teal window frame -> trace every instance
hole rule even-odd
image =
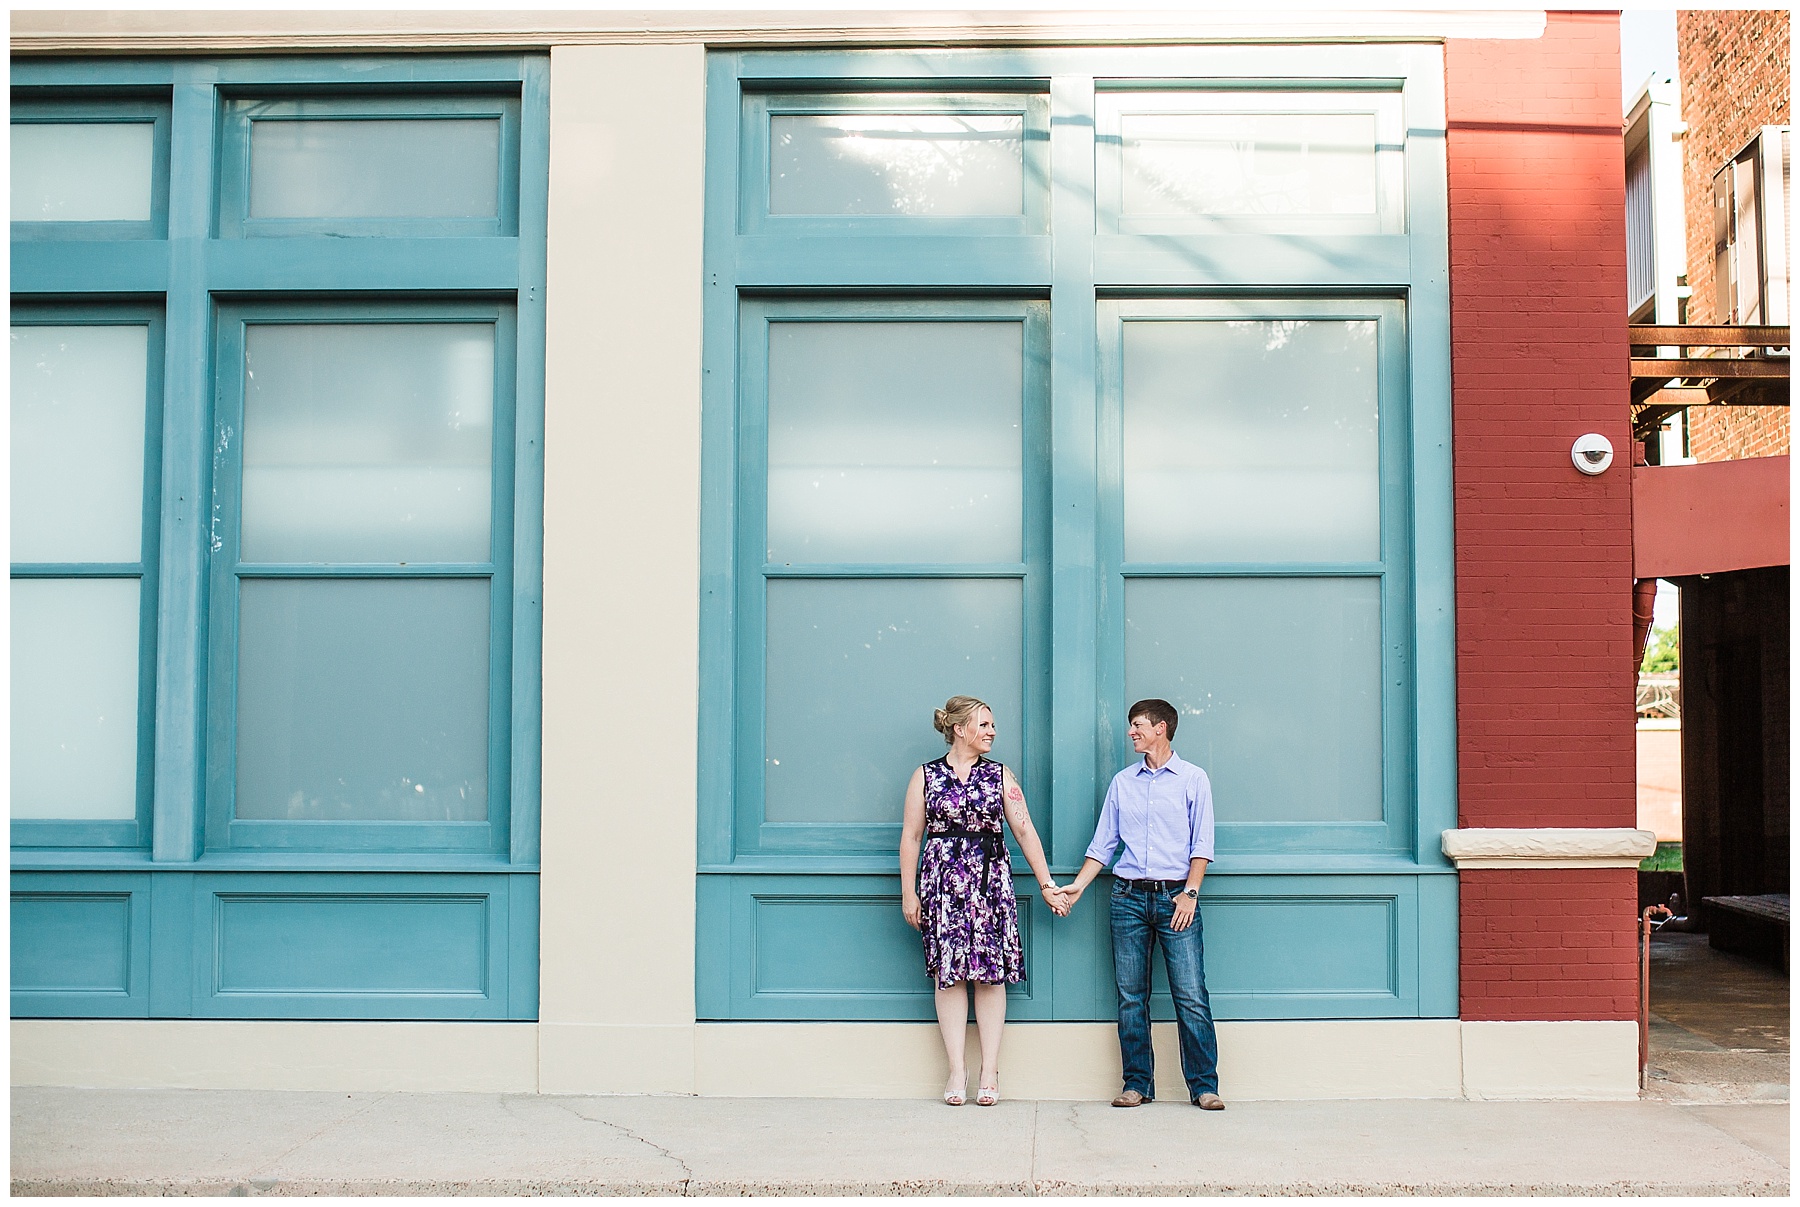
[[[740,483],[737,563],[754,569],[739,576],[736,608],[744,636],[737,644],[736,682],[737,749],[763,749],[767,584],[774,580],[921,580],[1006,579],[1020,582],[1026,640],[1020,655],[1025,716],[1005,720],[1027,736],[1021,777],[1041,779],[1048,771],[1048,753],[1035,720],[1048,714],[1049,633],[1047,624],[1049,555],[1048,402],[1049,313],[1045,303],[1031,300],[946,298],[928,301],[824,299],[749,300],[744,304],[741,335],[743,392],[737,423]],[[1021,561],[999,563],[771,563],[766,559],[768,327],[774,322],[1018,322],[1023,329]],[[731,825],[724,831],[707,831],[712,841],[727,840],[715,853],[724,858],[803,854],[849,857],[847,868],[868,857],[884,858],[899,845],[900,824],[769,822],[764,815],[764,780],[761,759],[740,763]],[[1050,820],[1046,812],[1040,821],[1046,836]]]
[[[14,823],[12,885],[43,925],[13,926],[15,1017],[535,1019],[537,1012],[545,288],[549,144],[549,60],[542,53],[15,60],[12,74],[14,114],[163,113],[157,229],[116,230],[119,224],[13,224],[11,280],[15,322],[46,314],[156,315],[150,404],[158,406],[147,527],[156,590],[144,592],[155,641],[144,645],[154,670],[139,677],[153,718],[136,846],[98,847],[68,824]],[[215,459],[221,423],[241,405],[242,379],[229,324],[246,316],[409,318],[426,315],[496,322],[496,435],[491,563],[432,569],[492,581],[489,740],[506,757],[489,759],[490,815],[447,842],[408,823],[290,834],[285,844],[221,837],[207,778],[222,752],[209,746],[234,657],[234,634],[215,622],[217,579],[238,569],[213,558],[214,489],[236,491],[235,457]],[[223,114],[234,97],[297,98],[431,114],[506,111],[517,163],[502,179],[510,201],[486,234],[384,220],[350,232],[221,230]],[[261,987],[232,981],[233,937],[220,930],[228,902],[269,899],[295,917],[358,916],[377,929],[387,907],[412,917],[480,919],[402,959],[320,971],[306,984]],[[120,930],[57,958],[57,936],[97,915],[116,919]],[[480,959],[482,985],[447,988],[441,970]],[[120,983],[107,959],[127,952],[131,980]],[[353,567],[345,575],[387,575],[386,567]],[[96,914],[86,903],[119,901]]]
[[[1228,297],[1102,299],[1099,303],[1100,342],[1097,363],[1101,422],[1098,455],[1100,575],[1106,586],[1099,622],[1102,649],[1110,654],[1098,660],[1101,697],[1111,703],[1099,719],[1103,744],[1117,750],[1121,763],[1131,758],[1123,713],[1130,703],[1124,686],[1126,590],[1134,579],[1373,578],[1381,584],[1382,634],[1404,633],[1412,628],[1412,582],[1403,571],[1411,562],[1409,478],[1386,470],[1408,460],[1409,421],[1405,301],[1396,297],[1298,297],[1238,293]],[[1122,456],[1123,406],[1121,342],[1124,322],[1188,319],[1375,321],[1376,325],[1381,556],[1373,561],[1129,562],[1124,559]],[[1244,854],[1407,854],[1415,841],[1415,798],[1412,774],[1412,728],[1404,709],[1412,688],[1412,653],[1403,643],[1382,640],[1382,818],[1375,822],[1217,824],[1216,841],[1234,862]]]
[[[210,588],[206,841],[208,849],[427,850],[504,853],[510,821],[511,712],[512,706],[513,517],[522,504],[515,496],[514,399],[518,374],[515,307],[506,301],[474,301],[312,303],[301,301],[221,304],[218,311],[217,359],[219,455],[215,463],[215,528],[221,547],[213,558]],[[489,582],[488,817],[481,822],[379,822],[246,820],[235,816],[238,635],[238,599],[245,580],[374,580],[460,580]],[[262,563],[241,558],[242,440],[230,441],[224,433],[243,432],[245,329],[258,324],[346,324],[480,323],[495,329],[494,396],[489,559],[480,562],[344,563]]]
[[[10,116],[12,124],[141,122],[153,125],[152,146],[151,217],[145,221],[12,221],[11,234],[12,241],[126,240],[166,238],[168,217],[170,150],[170,107],[167,95],[138,98],[71,99],[33,98],[30,91],[14,88]]]
[[[1223,1018],[1454,1017],[1457,1010],[1457,880],[1438,839],[1456,820],[1448,273],[1442,48],[1422,44],[714,52],[709,56],[705,326],[702,434],[701,664],[711,668],[702,686],[699,733],[699,910],[717,924],[701,930],[696,965],[697,1014],[704,1019],[930,1019],[933,1005],[922,972],[913,991],[883,972],[845,969],[841,950],[821,953],[805,986],[785,982],[800,956],[779,951],[766,903],[870,901],[886,889],[898,915],[897,860],[873,828],[835,851],[827,841],[778,849],[761,843],[758,751],[761,701],[742,680],[761,671],[759,462],[745,453],[759,410],[747,315],[776,304],[932,305],[950,299],[1049,300],[1052,460],[1042,467],[1049,491],[1051,648],[1048,716],[1034,717],[1029,743],[1049,742],[1049,773],[1030,766],[1025,784],[1059,878],[1080,865],[1107,780],[1132,757],[1123,735],[1122,583],[1137,573],[1344,575],[1382,579],[1384,678],[1382,820],[1322,828],[1229,827],[1205,892],[1234,919],[1268,916],[1300,940],[1342,901],[1375,927],[1346,947],[1387,959],[1382,986],[1217,984],[1214,1003]],[[1126,567],[1117,517],[1117,393],[1103,337],[1105,308],[1139,304],[1381,314],[1381,416],[1383,551],[1379,563],[1182,567]],[[1369,92],[1404,115],[1402,206],[1375,230],[1329,229],[1334,223],[1110,221],[1097,192],[1104,153],[1095,116],[1105,97],[1174,90]],[[1039,233],[979,233],[956,220],[767,216],[766,114],[785,97],[868,97],[870,113],[895,94],[1034,94],[1047,103],[1050,137],[1043,146],[1050,224]],[[1114,1010],[1104,904],[1033,932],[1033,1007],[1016,1017],[1101,1021]],[[916,942],[897,929],[857,959],[916,962]],[[1209,950],[1246,941],[1209,927]]]
[[[16,847],[73,848],[144,848],[149,842],[152,800],[157,650],[158,548],[162,417],[163,314],[160,307],[149,303],[91,304],[15,304],[11,326],[143,326],[147,328],[145,416],[141,544],[138,561],[126,563],[55,562],[11,564],[12,579],[132,578],[140,583],[138,677],[136,814],[132,820],[11,820],[11,843]]]
[[[221,112],[218,230],[221,237],[271,237],[324,236],[414,238],[469,237],[506,237],[518,234],[520,151],[520,102],[516,93],[445,95],[290,96],[233,92],[224,96]],[[256,218],[249,215],[251,126],[254,121],[333,120],[440,120],[458,118],[492,119],[499,123],[499,168],[495,218]]]

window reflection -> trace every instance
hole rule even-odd
[[[1124,324],[1124,492],[1126,560],[1131,562],[1369,560],[1380,557],[1379,440],[1376,323],[1372,320],[1271,319],[1267,320],[1130,320]]]
[[[489,554],[495,337],[492,323],[373,323],[369,324],[251,324],[246,333],[243,474],[242,557],[257,562],[483,562]]]
[[[11,333],[11,559],[16,562],[138,562],[141,553],[149,331],[146,325],[13,326]]]
[[[16,122],[11,124],[11,221],[16,222],[150,221],[153,215],[154,123],[144,122]]]
[[[1179,747],[1182,756],[1205,767],[1212,781],[1221,824],[1376,822],[1382,818],[1382,762],[1380,581],[1374,578],[1220,579],[1133,579],[1125,588],[1125,698],[1165,697],[1182,710]]]
[[[243,819],[305,821],[481,821],[487,817],[489,582],[484,580],[421,581],[329,579],[321,580],[247,580],[240,587],[236,815]]]
[[[1308,114],[1218,112],[1125,114],[1121,120],[1124,172],[1123,212],[1128,216],[1291,215],[1372,215],[1377,211],[1376,130],[1374,113]]]
[[[778,115],[771,118],[770,213],[800,215],[1003,216],[1023,213],[1023,115],[1014,114],[845,114],[837,115]]]
[[[1001,728],[992,757],[1018,767],[1021,749],[1023,596],[1019,580],[775,580],[768,583],[765,768],[767,822],[898,823],[907,770],[944,753],[943,739],[930,727],[931,708],[954,693],[972,693],[991,703]]]
[[[11,586],[11,813],[13,819],[131,820],[137,808],[140,583],[134,579],[13,579]]]
[[[254,218],[492,218],[499,212],[500,124],[498,119],[321,120],[315,119],[264,119],[251,121],[249,215]]]
[[[768,555],[772,562],[1017,562],[1021,556],[1023,328],[1020,322],[937,321],[933,322],[783,322],[770,325]]]

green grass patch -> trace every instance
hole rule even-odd
[[[1642,861],[1639,866],[1640,871],[1659,871],[1678,872],[1683,870],[1682,847],[1681,842],[1659,842],[1654,853]]]

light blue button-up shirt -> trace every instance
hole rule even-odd
[[[1105,866],[1122,845],[1123,849],[1113,874],[1130,879],[1187,880],[1191,858],[1214,859],[1214,820],[1210,782],[1204,770],[1172,754],[1165,766],[1153,770],[1143,761],[1122,770],[1113,778],[1104,801],[1096,831],[1086,855]]]

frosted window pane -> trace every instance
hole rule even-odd
[[[250,216],[254,218],[493,218],[499,213],[500,123],[497,119],[265,120],[250,123]]]
[[[11,557],[14,562],[137,562],[141,555],[148,328],[137,326],[16,326],[11,329]]]
[[[1124,492],[1126,559],[1131,562],[1369,560],[1380,557],[1376,322],[1316,320],[1128,322],[1124,324]]]
[[[251,325],[247,330],[243,458],[242,558],[254,562],[373,562],[486,561],[489,549],[494,389],[494,327],[490,324]]]
[[[1019,115],[971,115],[844,114],[772,116],[770,138],[770,207],[773,214],[817,215],[986,216],[1020,215],[1023,211],[1023,117]]]
[[[1302,114],[1221,112],[1188,114],[1127,114],[1121,118],[1124,176],[1123,212],[1128,216],[1269,215],[1372,215],[1377,211],[1376,130],[1374,113]]]
[[[831,322],[770,325],[768,557],[775,562],[1017,562],[1021,557],[1023,329],[1019,322]]]
[[[304,821],[482,821],[487,815],[489,584],[484,581],[250,580],[240,586],[236,816],[240,818]]]
[[[154,127],[149,121],[114,123],[11,123],[11,220],[15,222],[146,221],[152,218]]]
[[[1182,714],[1175,746],[1182,756],[1206,769],[1214,786],[1218,822],[1233,825],[1377,821],[1382,817],[1381,658],[1379,585],[1375,579],[1136,579],[1126,583],[1126,698],[1167,698]]]
[[[130,820],[137,810],[139,667],[139,582],[135,579],[13,579],[11,587],[11,815],[14,819]]]
[[[768,582],[765,768],[765,818],[772,822],[900,823],[906,781],[915,767],[944,753],[946,746],[931,724],[932,711],[954,694],[972,694],[991,703],[999,731],[992,757],[1018,768],[1021,748],[1022,648],[1022,593],[1018,580],[781,581]]]

